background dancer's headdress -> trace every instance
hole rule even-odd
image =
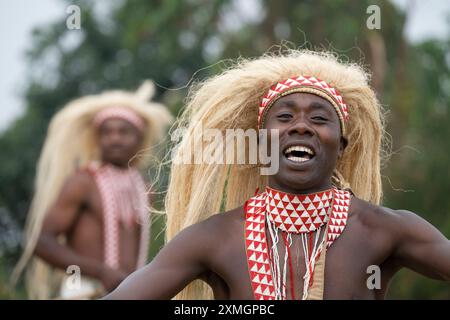
[[[130,123],[142,133],[145,129],[146,125],[143,119],[139,115],[129,108],[118,106],[112,106],[99,111],[97,115],[93,118],[93,124],[99,129],[103,123],[107,120],[116,118],[124,120]]]
[[[52,282],[55,277],[51,273],[52,269],[38,258],[31,259],[38,239],[46,212],[56,199],[65,180],[79,168],[87,165],[93,161],[100,161],[100,150],[97,135],[97,126],[108,117],[117,117],[128,120],[139,129],[143,135],[142,150],[133,160],[135,165],[140,168],[144,168],[149,162],[153,155],[149,149],[164,138],[165,128],[172,121],[172,117],[166,107],[161,104],[150,101],[154,94],[154,84],[150,81],[145,81],[136,92],[131,92],[115,90],[80,98],[69,103],[52,118],[38,164],[35,185],[35,193],[27,220],[26,231],[25,250],[12,276],[13,284],[30,261],[27,275],[27,287],[30,298],[45,299],[50,297],[50,287],[55,287]]]
[[[349,118],[345,125],[345,135],[348,140],[348,145],[338,163],[334,173],[335,183],[339,183],[338,187],[350,186],[355,195],[376,204],[381,201],[382,191],[380,168],[381,147],[384,130],[382,109],[373,91],[368,84],[369,76],[360,65],[340,62],[336,56],[331,53],[320,53],[302,50],[292,50],[278,55],[266,55],[254,60],[240,60],[232,67],[221,74],[199,84],[191,90],[186,108],[180,120],[180,125],[188,128],[184,138],[178,146],[177,154],[189,153],[189,149],[195,142],[194,128],[201,123],[203,129],[257,129],[259,108],[262,100],[272,86],[287,79],[301,75],[323,80],[338,92],[345,102]],[[168,241],[186,227],[203,220],[224,209],[229,210],[240,206],[254,194],[256,188],[263,190],[267,183],[267,176],[260,175],[260,166],[235,164],[231,165],[203,163],[190,165],[184,164],[172,164],[171,175],[166,201],[167,219],[167,235]],[[195,282],[187,287],[178,297],[191,299],[211,297],[211,291],[204,283]],[[248,141],[246,141],[246,150],[235,150],[235,152],[248,152]],[[208,192],[203,192],[207,188]]]

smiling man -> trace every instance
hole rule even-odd
[[[112,290],[129,274],[146,263],[149,235],[147,189],[138,169],[147,165],[148,157],[135,157],[140,150],[147,149],[162,138],[164,127],[172,118],[163,106],[148,101],[153,93],[153,83],[147,82],[135,93],[112,91],[93,96],[83,97],[70,103],[55,115],[51,122],[39,163],[36,184],[37,189],[28,219],[26,246],[24,254],[16,269],[15,278],[28,262],[27,288],[30,298],[46,299],[51,298],[73,299],[94,298]],[[28,261],[33,253],[35,258]]]
[[[205,128],[232,129],[278,130],[279,139],[279,171],[271,176],[261,176],[258,167],[246,165],[184,164],[173,165],[167,200],[169,242],[149,265],[130,275],[107,299],[168,299],[182,291],[181,298],[205,298],[212,295],[217,299],[381,299],[385,297],[390,280],[397,271],[405,267],[435,279],[450,281],[450,241],[434,227],[414,213],[379,206],[381,199],[380,157],[383,131],[383,121],[379,103],[368,84],[368,76],[359,66],[340,62],[331,54],[302,51],[292,51],[280,56],[265,56],[255,60],[241,62],[233,68],[207,81],[192,94],[183,120],[189,123],[188,133],[200,122]],[[369,272],[379,267],[379,286],[368,285]],[[193,143],[187,134],[179,146],[179,153]],[[226,212],[215,214],[225,207]]]

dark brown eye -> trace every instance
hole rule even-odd
[[[328,121],[328,119],[324,117],[320,116],[315,116],[311,119],[321,121]]]
[[[279,119],[288,119],[292,118],[292,115],[288,113],[281,113],[283,114],[278,114],[277,117]]]

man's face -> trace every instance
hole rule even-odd
[[[126,166],[131,158],[138,152],[142,142],[142,134],[132,124],[125,120],[112,118],[104,121],[99,129],[99,139],[102,156],[103,161],[119,166]]]
[[[279,140],[280,152],[279,169],[276,174],[269,177],[269,185],[274,188],[291,193],[305,193],[318,191],[331,187],[331,177],[338,159],[347,145],[347,141],[341,135],[341,130],[338,116],[332,105],[325,99],[313,94],[305,93],[293,93],[277,100],[266,115],[265,129],[279,129]]]

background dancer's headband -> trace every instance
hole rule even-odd
[[[108,107],[98,112],[94,119],[94,125],[98,128],[101,126],[103,122],[107,120],[112,118],[116,118],[124,120],[130,122],[134,126],[140,131],[142,132],[145,126],[145,122],[140,116],[130,109],[125,107]]]
[[[309,93],[317,95],[325,99],[331,103],[338,115],[340,122],[342,133],[343,136],[345,133],[345,123],[348,119],[348,107],[344,102],[342,97],[335,88],[326,83],[326,82],[314,77],[304,76],[299,76],[297,77],[289,78],[278,83],[272,86],[263,98],[259,107],[258,120],[258,127],[263,128],[266,115],[268,111],[275,102],[278,99],[289,94],[301,92]]]

